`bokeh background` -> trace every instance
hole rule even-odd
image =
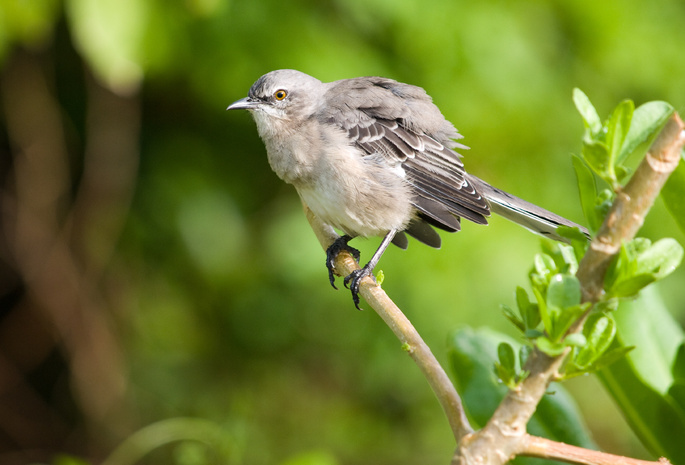
[[[249,114],[223,111],[261,75],[277,68],[296,68],[326,81],[375,74],[423,86],[465,137],[467,169],[491,183],[574,220],[583,223],[570,155],[579,152],[583,127],[570,99],[573,86],[583,88],[604,117],[624,97],[636,101],[667,100],[682,112],[685,105],[685,4],[679,0],[523,1],[295,0],[0,0],[0,464],[57,463],[61,453],[99,464],[126,440],[147,453],[140,463],[361,464],[447,463],[454,444],[446,421],[426,382],[373,311],[355,311],[347,291],[333,291],[327,282],[324,256],[303,215],[296,193],[270,171],[262,144]],[[440,360],[445,361],[445,343],[451,331],[465,325],[510,331],[498,306],[512,303],[515,286],[524,284],[540,240],[519,228],[495,217],[488,228],[465,223],[462,233],[446,235],[440,252],[412,242],[408,250],[390,249],[381,262],[385,289],[406,312]],[[597,381],[588,377],[569,382],[598,444],[608,451],[648,458]],[[226,453],[176,443],[155,448],[157,442],[199,434],[188,417],[199,419],[224,444]],[[685,322],[682,270],[659,286],[667,305],[680,322]],[[683,237],[661,204],[656,205],[642,233],[649,237]],[[354,243],[367,258],[379,242],[371,238]],[[156,434],[135,433],[151,425]]]

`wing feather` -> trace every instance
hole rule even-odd
[[[453,140],[461,137],[451,124],[447,122],[422,89],[382,78],[363,78],[359,79],[337,81],[327,96],[329,104],[319,117],[325,122],[336,125],[346,132],[351,144],[360,148],[363,154],[384,157],[390,166],[403,168],[407,183],[412,187],[414,194],[413,204],[419,217],[407,226],[406,233],[434,247],[440,244],[438,233],[429,233],[430,225],[449,231],[459,231],[461,217],[480,224],[486,224],[490,211],[489,205],[466,175],[461,157],[454,149],[466,147]],[[402,245],[405,241],[398,238],[397,245]]]

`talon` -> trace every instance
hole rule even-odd
[[[335,260],[340,252],[344,250],[350,253],[358,263],[360,258],[360,251],[349,246],[347,242],[353,238],[349,236],[345,235],[336,239],[329,247],[326,252],[326,266],[328,270],[329,280],[333,288],[337,290],[335,283],[335,279],[334,270]]]
[[[359,269],[354,271],[350,274],[344,278],[344,284],[346,288],[350,289],[355,306],[358,310],[362,310],[359,305],[360,301],[359,295],[358,295],[361,282],[362,279],[367,276],[371,276],[374,280],[371,270],[366,267]]]

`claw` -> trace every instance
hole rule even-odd
[[[334,272],[335,260],[340,252],[344,250],[350,253],[358,263],[360,258],[360,251],[349,246],[347,242],[353,238],[347,234],[336,239],[328,248],[326,252],[326,266],[328,270],[329,280],[333,288],[337,290],[335,283],[335,277]]]
[[[358,295],[361,282],[362,279],[367,276],[372,276],[372,270],[366,267],[359,269],[355,270],[350,274],[344,278],[344,283],[345,287],[351,290],[352,295],[355,306],[358,310],[362,310],[359,305],[360,301],[359,295]]]

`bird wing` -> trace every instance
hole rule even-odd
[[[336,82],[334,91],[328,92],[327,114],[321,116],[328,123],[337,125],[347,132],[350,142],[372,157],[382,155],[391,166],[401,166],[415,195],[413,202],[422,220],[441,229],[453,232],[460,229],[459,217],[465,218],[479,224],[487,224],[486,218],[490,213],[489,205],[467,177],[461,157],[453,148],[468,148],[452,140],[461,137],[432,102],[423,89],[383,78],[358,78]],[[437,241],[422,226],[414,224],[405,231],[428,245],[439,246],[439,235]]]

